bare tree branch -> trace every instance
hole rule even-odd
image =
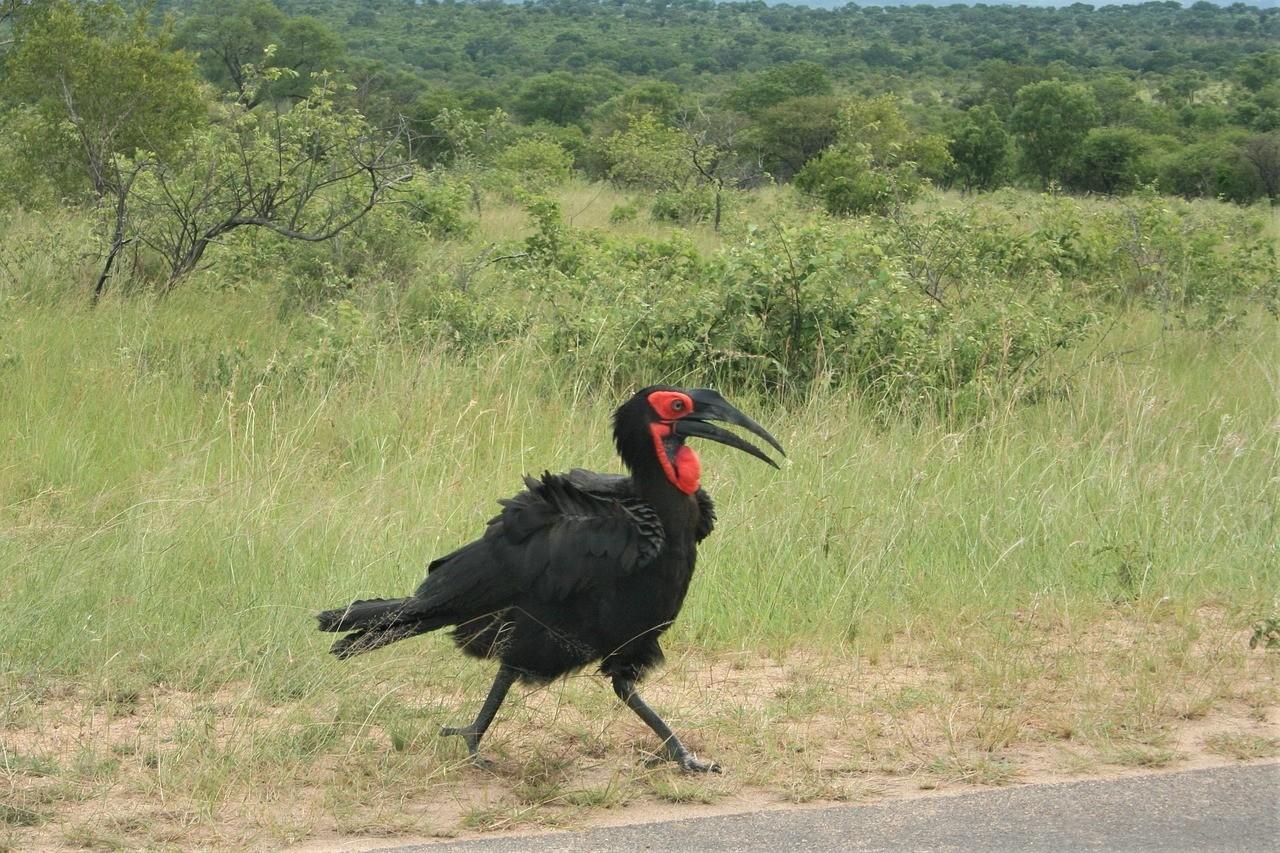
[[[238,104],[232,106],[229,120],[216,125],[171,163],[154,160],[138,163],[122,186],[111,248],[94,296],[103,291],[113,261],[123,246],[135,240],[160,257],[168,269],[161,289],[166,293],[201,265],[209,247],[234,230],[247,227],[262,228],[289,239],[318,243],[332,240],[389,199],[390,193],[414,174],[404,123],[383,132],[370,128],[358,114],[336,112],[324,91],[286,113],[252,114]],[[126,220],[135,233],[126,238]]]

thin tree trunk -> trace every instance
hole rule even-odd
[[[95,283],[91,299],[92,304],[96,305],[104,292],[114,264],[119,254],[133,240],[125,236],[127,222],[128,198],[133,184],[144,164],[135,164],[131,173],[126,177],[118,173],[114,188],[116,195],[113,230],[110,247],[102,269]]]
[[[110,276],[112,267],[118,255],[130,241],[120,239],[117,232],[103,266],[94,287],[91,302],[96,305],[105,290],[106,283]]]

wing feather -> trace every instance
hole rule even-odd
[[[696,541],[701,542],[713,531],[716,519],[715,506],[710,496],[703,488],[694,493],[699,506],[700,514],[696,534]]]
[[[539,479],[525,477],[526,490],[499,502],[503,510],[491,520],[482,539],[433,562],[417,596],[424,597],[457,585],[452,582],[456,573],[465,572],[471,576],[467,586],[474,594],[477,583],[486,584],[493,595],[478,596],[490,607],[502,601],[510,605],[527,595],[556,601],[593,586],[605,586],[653,561],[665,545],[665,530],[657,513],[634,493],[628,478],[575,470],[566,475],[545,474]]]

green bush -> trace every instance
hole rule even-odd
[[[634,222],[637,218],[639,212],[637,206],[632,203],[621,203],[614,206],[611,210],[609,216],[609,222],[612,224],[620,224]]]
[[[466,218],[466,212],[471,200],[471,190],[461,181],[451,180],[447,174],[416,175],[400,192],[400,198],[410,220],[423,226],[431,237],[460,237],[469,235],[475,224]]]
[[[656,194],[650,208],[651,217],[656,221],[688,224],[708,221],[713,215],[715,207],[715,194],[710,186],[701,185],[679,190],[669,190]]]
[[[826,210],[833,215],[849,215],[872,212],[884,212],[897,201],[910,202],[920,190],[921,183],[915,175],[909,173],[897,174],[892,171],[877,168],[868,153],[844,148],[830,148],[806,164],[796,176],[796,186],[802,191],[820,200]]]
[[[1074,188],[1107,194],[1124,194],[1132,191],[1141,184],[1148,183],[1154,179],[1155,171],[1151,161],[1152,143],[1144,133],[1132,128],[1105,127],[1091,129],[1081,143],[1077,164],[1069,176],[1069,185]]]
[[[573,155],[556,142],[545,138],[530,137],[515,141],[496,155],[494,165],[498,171],[496,176],[506,184],[507,188],[516,187],[529,191],[542,192],[568,181],[572,173]]]
[[[897,99],[889,94],[875,98],[851,98],[843,105],[839,121],[840,127],[836,144],[807,162],[797,174],[795,182],[800,190],[819,199],[830,214],[840,215],[887,211],[896,204],[910,203],[933,180],[941,179],[951,172],[954,164],[945,142],[940,136],[915,134],[908,128]]]
[[[1263,196],[1263,189],[1256,173],[1236,142],[1229,138],[1221,138],[1189,145],[1166,156],[1158,166],[1161,189],[1188,198],[1218,198],[1241,204],[1249,204]]]
[[[942,300],[928,294],[925,278],[913,265],[910,247],[918,235],[904,237],[872,219],[851,226],[831,223],[751,231],[710,257],[700,256],[686,240],[579,243],[580,268],[556,289],[571,307],[545,327],[550,349],[606,382],[628,383],[650,378],[714,383],[800,393],[816,382],[852,385],[893,406],[939,405],[950,410],[979,410],[1006,390],[1027,383],[1044,354],[1075,341],[1092,316],[1061,287],[1047,281],[1034,288],[1020,288],[1008,279],[1007,268],[997,253],[983,253],[977,232],[955,235],[953,219],[922,224],[935,236],[947,231],[949,243],[965,240],[967,264]]]

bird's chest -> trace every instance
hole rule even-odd
[[[669,537],[663,551],[655,561],[637,574],[637,580],[646,590],[657,618],[664,620],[673,619],[679,611],[689,588],[696,564],[696,541],[691,531]]]

